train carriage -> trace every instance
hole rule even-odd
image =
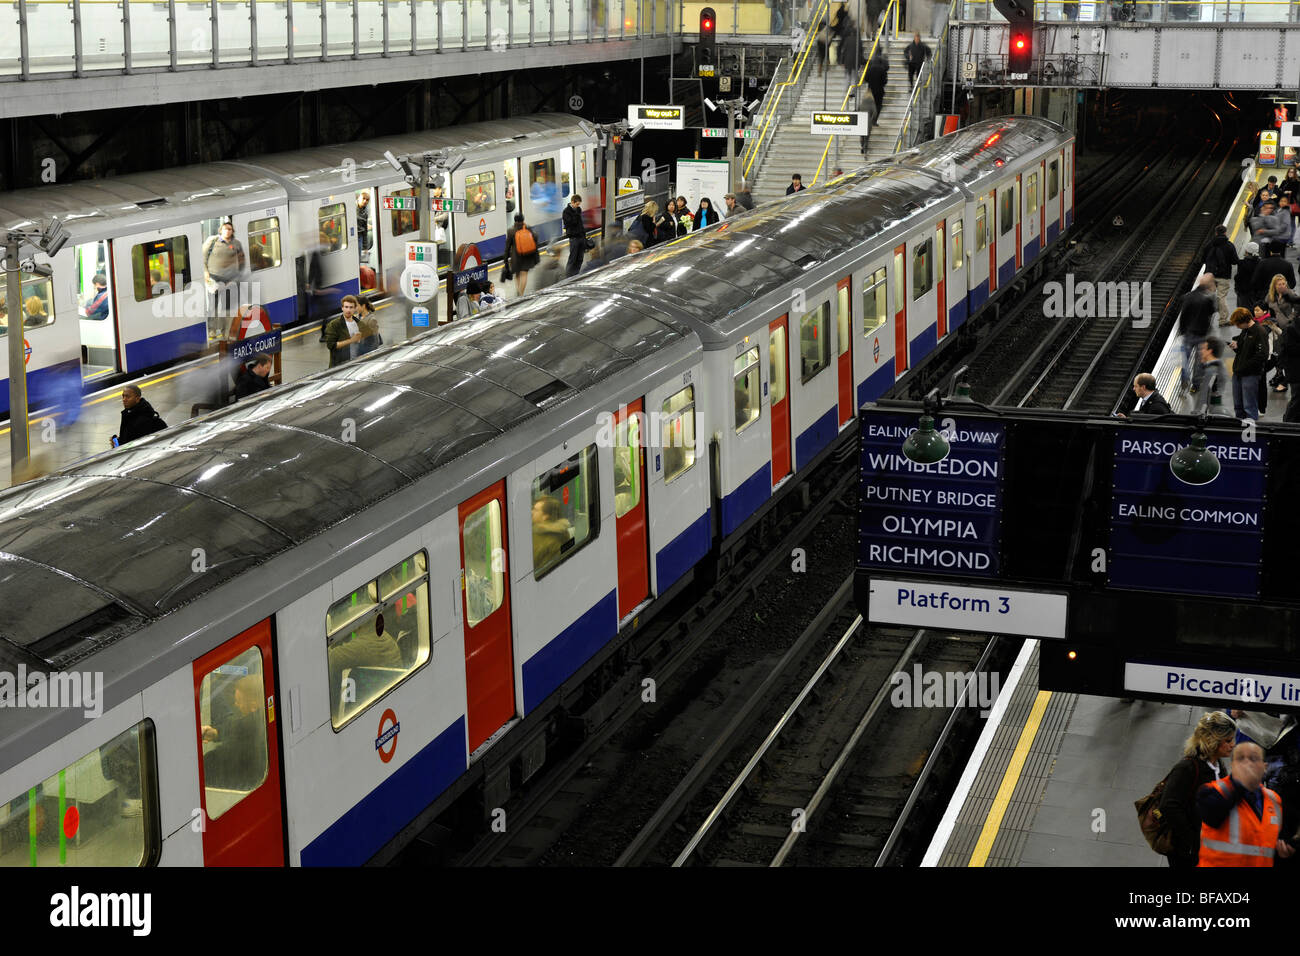
[[[359,864],[385,849],[403,827],[482,779],[497,800],[508,768],[483,759],[517,730],[528,733],[628,630],[657,612],[706,559],[737,546],[751,524],[826,453],[860,402],[886,391],[953,332],[957,298],[975,308],[976,260],[986,253],[969,242],[979,209],[1025,173],[1066,157],[1071,138],[1046,120],[1023,117],[987,123],[784,201],[508,305],[501,313],[448,326],[149,437],[77,467],[0,494],[0,581],[10,614],[0,629],[0,673],[103,674],[102,719],[70,707],[12,709],[0,737],[0,864]],[[925,167],[957,157],[955,178]]]

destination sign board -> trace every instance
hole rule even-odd
[[[870,116],[869,112],[836,112],[816,111],[811,113],[810,122],[810,133],[824,135],[828,134],[867,135],[869,131]]]
[[[1180,435],[1165,430],[1128,428],[1118,430],[1114,437],[1108,582],[1113,587],[1254,598],[1259,594],[1268,444],[1265,440],[1247,442],[1235,434],[1215,433],[1208,448],[1219,459],[1221,470],[1217,478],[1208,484],[1195,486],[1182,483],[1170,470],[1170,457],[1187,443]]]
[[[945,417],[935,425],[947,435],[952,451],[944,461],[928,465],[915,464],[902,454],[902,444],[917,427],[917,416],[874,414],[862,419],[859,545],[859,567],[899,572],[931,572],[992,577],[1000,572],[1003,453],[1006,433],[1004,424],[987,420],[964,421],[959,417]]]
[[[650,130],[682,130],[684,126],[684,116],[685,108],[681,106],[653,105],[628,105],[628,123],[632,126],[639,124]]]

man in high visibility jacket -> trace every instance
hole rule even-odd
[[[1197,794],[1197,805],[1202,818],[1201,843],[1198,867],[1227,867],[1272,866],[1275,854],[1284,859],[1296,852],[1292,842],[1279,838],[1282,819],[1282,801],[1274,791],[1262,786],[1266,766],[1262,748],[1250,741],[1241,741],[1233,750],[1230,776],[1202,786]]]

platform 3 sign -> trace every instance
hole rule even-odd
[[[1107,582],[1111,587],[1228,596],[1240,599],[1258,598],[1263,540],[1263,514],[1268,442],[1244,442],[1238,437],[1215,433],[1209,447],[1222,464],[1219,476],[1207,485],[1193,486],[1179,481],[1170,470],[1169,459],[1185,442],[1166,430],[1120,428],[1115,435]]]
[[[917,426],[917,415],[873,414],[862,416],[861,477],[859,496],[859,568],[898,572],[926,572],[993,577],[999,575],[1005,424],[982,419],[965,421],[957,416],[944,416],[935,425],[946,433],[952,448],[947,460],[931,465],[914,464],[902,454],[902,443]]]
[[[1066,636],[1068,598],[1066,594],[1036,592],[1009,588],[956,586],[945,583],[880,578],[873,576],[871,580],[868,618],[871,622],[930,628],[1060,639]]]

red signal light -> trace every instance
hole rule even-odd
[[[1017,37],[1015,42],[1017,49],[1023,49],[1025,45],[1025,41],[1023,37]]]
[[[708,30],[712,30],[713,26],[712,20],[708,19],[704,19],[702,22],[702,28],[707,31]]]

